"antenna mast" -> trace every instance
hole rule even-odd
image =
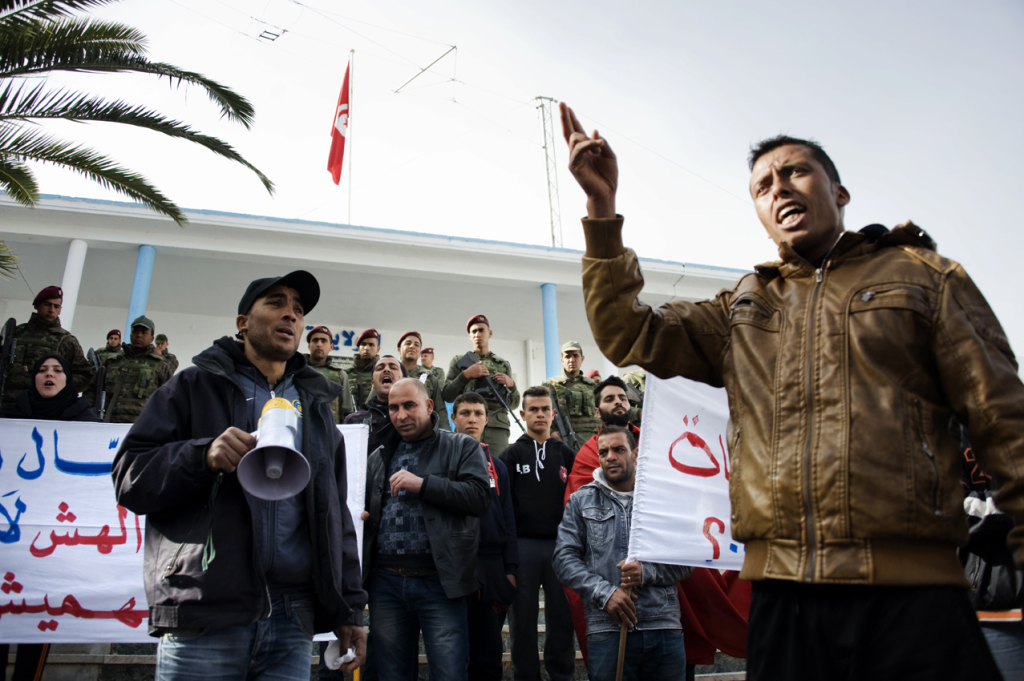
[[[558,101],[550,97],[538,96],[534,98],[539,102],[537,108],[540,112],[543,130],[547,185],[551,234],[551,245],[559,249],[562,245],[562,233],[560,219],[559,200],[557,180],[557,167],[555,157],[555,128],[553,122],[552,107]]]

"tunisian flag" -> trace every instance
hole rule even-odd
[[[331,174],[335,184],[339,185],[342,168],[345,144],[348,132],[349,104],[349,65],[346,69],[343,84],[335,111],[333,125],[331,131],[331,137],[332,141],[329,156],[327,168]]]

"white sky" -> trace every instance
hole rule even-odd
[[[98,13],[141,29],[150,37],[150,57],[203,73],[247,96],[257,109],[252,131],[223,122],[198,89],[169,90],[167,83],[123,75],[61,77],[61,82],[146,104],[229,141],[278,184],[271,198],[252,174],[199,148],[146,132],[69,124],[52,126],[55,132],[86,142],[148,176],[182,207],[348,223],[348,166],[337,188],[326,169],[332,115],[350,48],[356,50],[352,115],[352,224],[530,243],[550,243],[540,120],[532,98],[540,94],[569,102],[588,128],[598,127],[621,159],[618,210],[626,216],[626,239],[642,256],[740,268],[777,256],[751,208],[745,155],[752,142],[781,132],[818,139],[828,149],[853,197],[846,214],[847,228],[912,219],[935,238],[942,253],[963,263],[998,313],[1018,354],[1024,350],[1024,306],[1011,274],[1019,265],[1023,242],[1018,216],[1024,160],[1024,5],[1015,0],[901,2],[737,2],[517,1],[351,2],[272,0],[125,0]],[[581,249],[584,197],[565,168],[568,154],[559,139],[558,160],[564,246]],[[43,192],[124,200],[65,172],[39,168]],[[452,46],[459,48],[397,95],[391,92]],[[252,37],[275,26],[289,30],[272,44]]]

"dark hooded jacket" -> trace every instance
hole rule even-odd
[[[259,552],[262,517],[259,503],[241,488],[235,473],[217,475],[206,467],[206,453],[213,440],[231,426],[253,431],[237,370],[248,363],[239,343],[225,336],[192,360],[195,365],[179,373],[154,394],[123,441],[114,461],[112,474],[118,503],[136,513],[147,515],[144,578],[150,610],[150,634],[157,635],[169,628],[218,628],[245,625],[270,616],[270,595]],[[360,624],[367,595],[362,589],[354,526],[347,507],[345,442],[332,421],[329,404],[340,392],[296,354],[288,362],[285,374],[298,390],[303,411],[303,452],[312,468],[310,482],[300,494],[307,514],[312,560],[311,582],[315,595],[315,631],[326,632],[347,624]]]
[[[57,354],[47,354],[37,360],[30,373],[32,383],[29,388],[18,395],[12,404],[5,404],[0,411],[0,418],[31,419],[69,421],[98,422],[100,418],[91,411],[88,401],[78,396],[71,363],[67,358]],[[53,358],[61,364],[66,380],[65,388],[51,398],[43,398],[36,388],[35,379],[44,361]]]

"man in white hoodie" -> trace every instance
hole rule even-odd
[[[519,551],[518,591],[510,611],[511,654],[516,681],[541,681],[537,639],[538,599],[540,586],[544,587],[546,634],[544,648],[544,663],[551,681],[567,681],[573,678],[575,669],[572,620],[567,597],[553,569],[552,556],[563,511],[563,499],[567,479],[575,457],[572,449],[556,438],[550,437],[554,412],[553,399],[547,387],[533,386],[523,393],[521,415],[528,431],[502,453],[501,458],[508,469]]]

